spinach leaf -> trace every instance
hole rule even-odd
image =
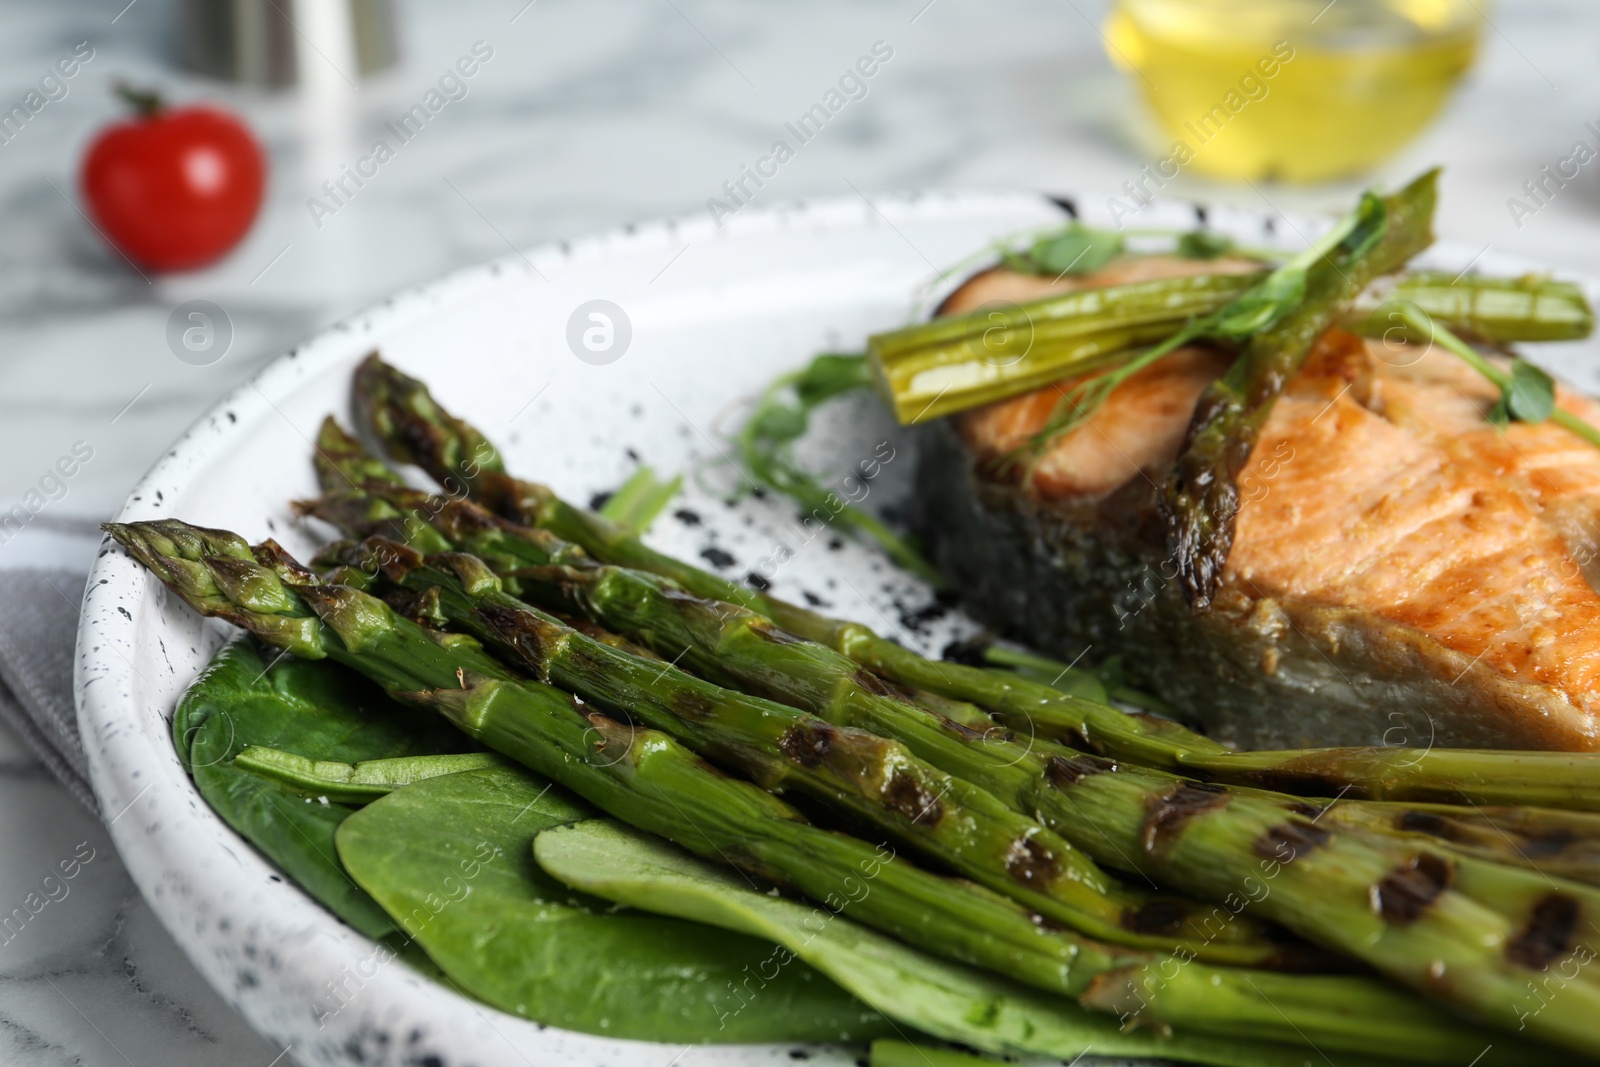
[[[415,782],[351,815],[336,834],[340,856],[350,873],[388,911],[459,989],[504,1011],[562,1027],[616,1037],[684,1042],[864,1040],[891,1032],[885,1020],[803,964],[793,964],[765,978],[776,949],[754,938],[682,920],[618,910],[609,902],[569,888],[533,863],[532,842],[541,831],[594,816],[593,809],[522,769],[500,768],[469,771]],[[757,1009],[739,1013],[739,990],[760,985]]]
[[[381,908],[343,872],[334,845],[334,829],[356,809],[312,796],[234,765],[234,756],[249,746],[269,746],[307,757],[351,762],[397,756],[460,751],[471,746],[466,738],[434,717],[394,702],[361,676],[328,661],[304,661],[271,651],[269,660],[253,641],[241,640],[224,647],[179,703],[172,723],[178,751],[204,799],[223,819],[316,899],[359,931],[375,939],[395,931]]]
[[[925,1033],[997,1055],[1044,1055],[1071,1059],[1088,1052],[1110,1056],[1152,1056],[1227,1067],[1305,1067],[1305,1050],[1266,1042],[1141,1030],[1121,1031],[1116,1016],[1088,1012],[1066,998],[1023,987],[996,975],[936,958],[818,907],[754,891],[735,874],[709,865],[662,840],[608,819],[596,818],[550,829],[537,836],[533,851],[544,870],[572,886],[630,906],[690,919],[773,940],[782,947],[776,961],[803,960],[894,1020]],[[938,1067],[957,1067],[958,1062],[929,1058]],[[892,1067],[911,1067],[904,1058]],[[899,1044],[889,1052],[915,1048]]]
[[[283,783],[307,795],[355,805],[367,804],[413,782],[468,770],[510,765],[510,761],[492,752],[474,752],[400,757],[348,763],[326,760],[315,760],[264,746],[252,746],[239,753],[234,760],[235,766]]]

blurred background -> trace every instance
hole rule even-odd
[[[1388,185],[1442,163],[1441,237],[1534,259],[1561,273],[1600,271],[1600,13],[1589,0],[1015,0],[820,0],[802,5],[701,0],[100,0],[6,1],[0,49],[0,512],[25,505],[30,521],[0,528],[0,567],[88,567],[107,519],[145,468],[218,397],[307,336],[401,289],[512,251],[653,217],[712,212],[744,171],[869,53],[880,60],[822,131],[748,198],[754,205],[916,188],[1023,188],[1076,196],[1122,219],[1155,195],[1287,212],[1343,210],[1363,184]],[[61,847],[90,840],[97,857],[49,922],[0,947],[0,1063],[291,1064],[293,1055],[254,1036],[196,976],[143,906],[97,823],[48,777],[25,746],[0,729],[0,912],[22,898]],[[87,446],[92,457],[41,489],[41,478]],[[212,195],[227,201],[227,218],[198,218],[194,204]]]

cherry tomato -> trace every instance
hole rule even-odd
[[[81,171],[81,185],[95,223],[120,251],[140,266],[161,270],[183,270],[210,264],[234,246],[250,228],[261,203],[265,179],[265,159],[251,132],[234,116],[206,105],[167,109],[155,95],[121,89],[122,95],[137,107],[138,115],[103,129],[91,146]]]

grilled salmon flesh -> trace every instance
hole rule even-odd
[[[1169,701],[1220,740],[1252,748],[1375,744],[1600,750],[1600,451],[1550,422],[1496,428],[1487,418],[1499,392],[1446,350],[1362,338],[1330,330],[1274,407],[1239,482],[1243,499],[1221,589],[1211,612],[1192,611],[1176,579],[1156,501],[1202,390],[1228,366],[1229,355],[1203,346],[1180,350],[1131,379],[1087,423],[1054,443],[1027,484],[985,467],[1040,429],[1070,380],[945,420],[927,430],[918,475],[918,522],[939,566],[985,625],[1069,659],[1120,654],[1132,680]],[[992,300],[1033,300],[1054,289],[1115,283],[1217,265],[1156,257],[1124,257],[1096,276],[1054,282],[996,269],[968,281],[940,310],[953,314]],[[1600,425],[1600,404],[1561,387],[1559,405]]]

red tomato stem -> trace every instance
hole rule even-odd
[[[132,107],[140,118],[150,118],[162,112],[166,106],[164,98],[156,90],[136,88],[126,81],[118,81],[115,86],[115,93]]]

